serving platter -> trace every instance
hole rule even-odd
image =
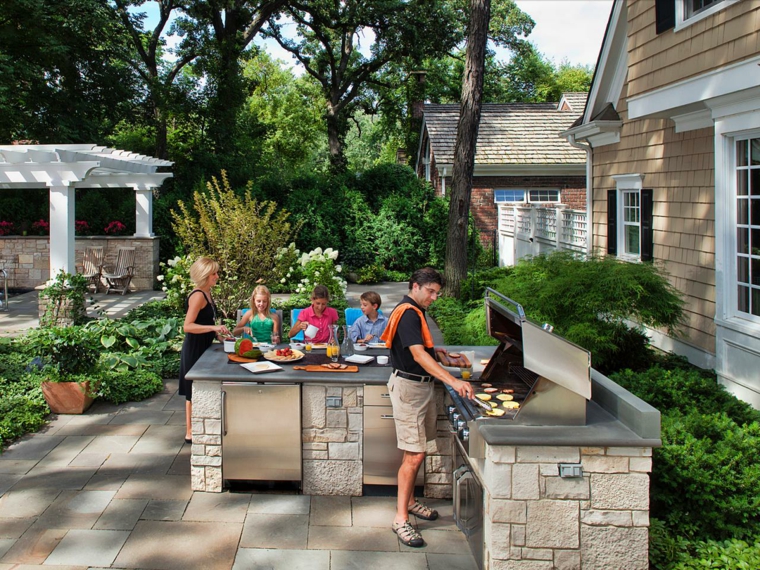
[[[292,350],[292,355],[288,356],[277,356],[275,349],[267,352],[263,353],[263,357],[267,360],[275,362],[295,362],[300,360],[304,358],[304,353],[298,350]]]
[[[242,363],[250,363],[257,362],[258,358],[249,358],[243,357],[233,353],[227,353],[228,359],[232,362],[244,364]]]

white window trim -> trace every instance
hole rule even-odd
[[[430,183],[431,179],[431,145],[429,138],[426,142],[424,151],[423,156],[423,163],[425,171],[425,180]]]
[[[673,32],[678,32],[687,28],[699,21],[711,16],[733,4],[734,4],[741,0],[725,0],[712,5],[703,11],[689,18],[685,18],[686,12],[686,8],[684,3],[689,0],[676,0],[676,25]]]
[[[562,203],[561,189],[557,188],[494,188],[494,204],[551,204],[558,205]],[[523,192],[525,197],[524,201],[500,201],[496,200],[496,191],[516,191]],[[531,191],[550,191],[557,192],[558,201],[535,201],[531,200],[530,195]]]
[[[735,230],[729,234],[728,246],[732,252],[728,259],[727,264],[729,268],[725,280],[725,285],[727,297],[726,316],[733,319],[738,319],[760,325],[760,316],[738,310],[738,270],[736,246],[737,239],[736,230],[738,224],[736,207],[738,198],[736,180],[736,141],[741,140],[748,140],[754,138],[760,138],[760,131],[754,130],[734,135],[728,139],[729,148],[726,167],[727,175],[729,203],[726,213],[728,220],[729,227]],[[747,215],[752,215],[750,210]]]
[[[617,252],[616,257],[626,261],[637,262],[641,262],[641,191],[643,188],[644,175],[639,174],[614,175],[612,177],[616,183],[617,198],[616,202],[617,232]],[[626,192],[637,191],[639,194],[639,255],[632,255],[625,252],[625,242],[624,205],[623,197]]]

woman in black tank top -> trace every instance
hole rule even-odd
[[[211,294],[211,288],[217,284],[219,267],[218,263],[207,257],[201,257],[190,267],[190,276],[196,287],[188,296],[185,302],[186,315],[184,323],[185,338],[182,346],[179,379],[179,394],[186,396],[186,428],[185,443],[192,443],[192,382],[186,379],[187,373],[211,344],[215,338],[231,334],[224,325],[215,325],[216,313]]]

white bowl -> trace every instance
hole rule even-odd
[[[362,352],[367,350],[367,349],[366,345],[359,344],[355,344],[354,346],[354,350],[358,352]]]
[[[224,348],[224,352],[227,353],[234,353],[235,343],[236,345],[236,339],[232,339],[232,340],[225,339],[223,342]]]
[[[389,364],[388,363],[389,359],[388,356],[382,355],[376,358],[378,364],[383,365]]]
[[[289,346],[293,350],[302,350],[305,348],[305,344],[296,342],[291,342]]]
[[[268,343],[260,343],[258,347],[262,352],[266,352],[274,348],[275,345]]]

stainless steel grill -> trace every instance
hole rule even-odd
[[[491,289],[487,289],[485,297],[487,332],[500,342],[479,379],[480,383],[488,383],[499,392],[509,391],[520,408],[505,410],[505,415],[498,417],[489,416],[472,402],[461,397],[449,388],[451,402],[447,409],[453,430],[468,451],[470,434],[474,431],[471,422],[493,422],[523,425],[585,425],[587,400],[591,399],[591,365],[589,352],[552,333],[549,326],[541,327],[527,320],[523,308],[516,302]]]

